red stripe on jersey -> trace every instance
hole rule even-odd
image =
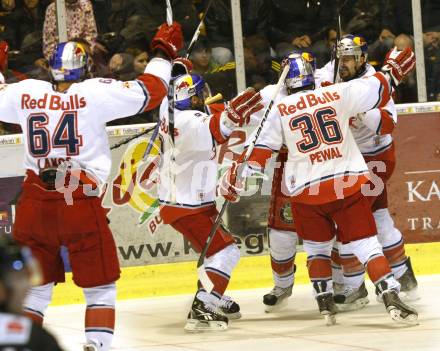
[[[381,84],[383,89],[379,90],[381,91],[381,95],[379,98],[379,103],[374,107],[377,108],[384,107],[388,102],[390,99],[390,84],[388,80],[384,75],[383,73],[378,72],[373,75],[380,81]]]
[[[166,224],[171,224],[181,218],[188,216],[193,215],[207,211],[212,211],[213,207],[215,210],[215,205],[195,207],[194,208],[180,207],[176,206],[162,205],[160,209],[160,215],[165,225]]]
[[[212,135],[218,144],[222,144],[226,142],[229,138],[224,136],[221,131],[220,122],[221,116],[221,112],[217,113],[215,113],[211,118],[209,124],[210,131]]]
[[[379,135],[391,134],[393,132],[395,125],[394,121],[392,116],[387,110],[380,108],[381,124],[380,128],[378,132]]]
[[[148,103],[144,110],[145,111],[151,110],[159,106],[161,102],[167,93],[167,88],[163,81],[158,77],[147,73],[145,73],[137,77],[137,80],[141,82],[147,90],[147,94],[149,94],[149,98]]]
[[[291,197],[293,202],[298,202],[312,205],[316,205],[333,202],[339,199],[335,189],[343,184],[354,184],[342,189],[343,198],[346,198],[361,190],[361,185],[369,181],[368,173],[355,176],[351,175],[330,179],[320,183],[315,184],[306,188],[299,194]],[[317,195],[311,195],[310,193],[315,194]]]
[[[225,109],[225,103],[213,103],[208,105],[207,106],[211,114],[219,113],[224,111]]]

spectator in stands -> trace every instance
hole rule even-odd
[[[417,101],[417,83],[415,70],[414,70],[404,78],[399,85],[396,90],[396,95],[394,101],[397,103],[406,103],[413,102]],[[393,44],[398,50],[402,50],[408,47],[414,49],[414,45],[413,41],[411,37],[405,34],[400,34],[394,39]]]
[[[144,17],[147,28],[145,32],[150,42],[160,24],[163,23],[166,18],[166,1],[150,0],[131,0],[128,11],[129,11],[129,16],[134,15],[139,15]],[[179,22],[181,25],[184,38],[186,45],[190,41],[199,23],[198,15],[192,0],[170,0],[173,13],[173,20]]]
[[[143,73],[144,73],[145,68],[149,61],[149,56],[148,52],[139,48],[134,47],[130,47],[125,50],[125,53],[132,55],[133,59],[133,69],[137,76]]]
[[[16,29],[16,24],[14,19],[14,15],[13,11],[15,10],[15,0],[1,0],[0,25],[0,40],[6,41],[11,49],[15,50],[19,49],[20,44],[17,40]]]
[[[66,0],[66,15],[67,39],[70,40],[77,37],[85,39],[91,46],[93,51],[105,50],[102,45],[96,43],[97,31],[92,5],[89,0]],[[47,8],[44,22],[43,35],[43,53],[45,58],[49,60],[53,51],[58,41],[57,26],[55,3],[51,3]]]
[[[279,63],[277,67],[271,66],[270,55],[262,55],[259,51],[255,49],[257,43],[263,43],[261,36],[253,36],[248,38],[244,42],[244,54],[246,81],[246,86],[253,87],[258,90],[269,84],[276,82],[278,73],[273,70],[279,69]],[[203,77],[210,86],[212,95],[219,93],[222,93],[224,99],[229,100],[237,94],[236,77],[236,67],[235,62],[230,62],[222,66],[217,68]],[[264,57],[269,58],[269,62],[264,62],[262,61]],[[269,50],[269,45],[266,44],[267,50]]]
[[[112,0],[92,0],[94,15],[97,27],[98,33],[105,33],[109,31],[108,20],[111,13],[112,4]]]
[[[198,41],[195,43],[194,47],[190,56],[190,60],[192,61],[193,66],[192,73],[196,73],[202,75],[202,76],[216,68],[217,66],[212,57],[212,50],[208,40],[204,37],[199,37]]]
[[[325,39],[329,37],[329,31],[336,28],[336,1],[295,1],[271,0],[270,37],[272,48],[274,48],[279,59],[286,56],[290,51],[306,48],[315,54],[318,62],[318,66],[327,62],[328,58],[328,47]]]
[[[112,78],[124,81],[133,80],[139,75],[135,73],[133,63],[133,56],[129,54],[125,53],[117,53],[111,58],[108,65],[110,73]]]
[[[212,47],[212,58],[220,65],[224,65],[228,62],[233,60],[233,41],[232,18],[231,6],[229,0],[219,0],[213,2],[209,11],[205,19],[205,25],[208,38]],[[245,38],[257,34],[265,37],[269,29],[269,23],[270,5],[269,0],[244,0],[240,2],[243,36]]]

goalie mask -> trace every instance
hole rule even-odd
[[[282,70],[286,64],[289,64],[289,70],[286,77],[285,81],[285,85],[287,89],[289,94],[291,94],[296,91],[302,90],[306,87],[314,87],[315,82],[314,77],[314,72],[316,68],[316,62],[315,57],[311,54],[307,52],[301,53],[293,53],[289,54],[282,64]]]
[[[77,81],[82,79],[86,75],[88,68],[88,56],[82,44],[75,42],[65,42],[57,45],[56,49],[50,59],[49,64],[53,80],[57,82],[68,81]]]
[[[183,110],[194,109],[190,99],[194,96],[198,96],[203,102],[206,97],[209,96],[209,90],[206,85],[201,75],[195,74],[186,74],[178,77],[174,82],[174,101],[175,107],[179,110]]]

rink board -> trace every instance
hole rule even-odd
[[[142,267],[130,267],[122,268],[121,278],[117,284],[117,296],[118,300],[147,297],[183,294],[190,294],[194,292],[197,279],[196,262],[182,262],[176,263],[153,265]],[[243,257],[233,272],[228,289],[237,290],[272,287],[273,283],[269,255],[250,257]],[[417,276],[423,275],[440,274],[440,242],[435,243],[409,244],[405,246],[407,255],[411,257],[414,270]],[[81,290],[74,285],[71,279],[71,275],[69,272],[66,283],[57,285],[54,291],[52,305],[75,304],[84,302]],[[309,283],[306,265],[306,256],[304,252],[299,252],[296,257],[297,270],[295,276],[295,284],[304,284]]]
[[[156,197],[156,188],[146,183],[146,179],[153,177],[150,166],[158,156],[154,148],[146,162],[142,160],[150,136],[146,136],[136,139],[129,144],[112,151],[112,168],[103,204],[111,210],[109,214],[110,224],[115,237],[121,266],[126,267],[142,266],[178,262],[189,262],[197,259],[197,255],[186,240],[170,227],[163,224],[158,212],[158,205]],[[402,232],[407,243],[434,242],[440,241],[440,138],[440,103],[426,103],[424,104],[398,105],[399,121],[394,134],[397,153],[397,163],[395,172],[389,184],[390,211],[398,227]],[[232,206],[225,219],[229,226],[235,234],[243,256],[254,256],[267,255],[266,220],[269,194],[264,196],[258,194],[249,198],[243,197],[239,204]],[[10,233],[13,219],[13,209],[10,204],[19,190],[22,179],[23,140],[22,135],[0,136],[0,220],[0,233]],[[239,155],[249,131],[241,130],[234,132],[229,141],[217,149],[217,156],[220,162],[227,165]],[[134,125],[128,126],[108,127],[110,145],[145,130],[149,125]],[[270,192],[270,179],[261,186]]]

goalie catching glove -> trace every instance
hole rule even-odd
[[[389,74],[391,76],[393,84],[397,86],[408,73],[411,72],[415,65],[415,57],[414,53],[411,48],[407,48],[402,51],[398,51],[395,47],[387,53],[385,60],[385,65],[381,68],[382,72]]]
[[[238,127],[241,127],[248,124],[250,120],[250,116],[254,113],[257,112],[263,108],[263,105],[261,103],[262,98],[259,92],[257,92],[252,88],[248,88],[239,94],[234,98],[228,102],[224,112],[222,112],[221,117],[221,123],[226,127],[231,130],[233,130]]]

